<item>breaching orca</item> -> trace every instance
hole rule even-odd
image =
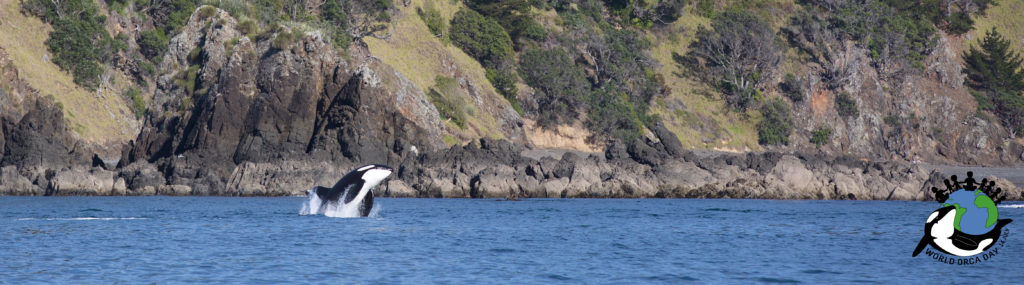
[[[1013,221],[1010,219],[1002,219],[998,220],[994,228],[987,233],[980,235],[973,235],[964,233],[954,227],[954,223],[956,216],[955,206],[947,206],[934,211],[927,220],[925,227],[925,232],[918,245],[915,249],[912,256],[916,256],[923,250],[926,245],[930,245],[935,249],[947,254],[959,256],[972,256],[983,252],[995,244],[1001,233],[1004,226]]]
[[[352,213],[342,213],[343,216],[355,216],[358,209],[358,216],[365,217],[369,215],[373,205],[373,194],[372,189],[380,183],[392,173],[393,169],[384,165],[369,164],[351,171],[345,175],[331,188],[317,186],[310,190],[310,197],[314,192],[319,199],[321,205],[308,205],[311,207],[319,207],[319,213],[324,213],[326,208],[329,206],[339,207],[343,211],[352,211]]]

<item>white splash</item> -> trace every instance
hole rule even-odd
[[[16,220],[23,221],[43,220],[48,221],[84,221],[99,220],[103,221],[120,220],[148,220],[148,218],[138,218],[134,217],[120,218],[108,218],[86,217],[78,217],[74,218],[20,218]]]
[[[998,208],[1024,208],[1024,204],[1009,204],[1007,205],[999,205]]]
[[[321,200],[318,196],[314,191],[314,189],[310,189],[307,193],[309,198],[303,205],[300,211],[299,215],[314,215],[319,214],[320,208]]]
[[[308,193],[308,199],[303,205],[299,215],[315,215],[322,214],[328,217],[347,218],[352,218],[361,217],[359,211],[359,203],[353,203],[347,204],[334,202],[322,203],[322,201],[316,193],[312,189]],[[376,217],[379,211],[379,207],[372,207],[369,217]]]

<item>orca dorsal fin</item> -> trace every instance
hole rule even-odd
[[[322,201],[326,201],[332,189],[330,188],[323,187],[319,186],[315,186],[314,190],[318,196]]]

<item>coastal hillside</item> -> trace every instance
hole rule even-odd
[[[0,93],[0,146],[5,190],[35,194],[296,195],[315,184],[327,185],[350,168],[365,163],[404,165],[390,195],[426,197],[689,197],[930,199],[923,183],[940,177],[914,164],[1013,166],[1024,164],[1024,73],[1014,55],[1024,49],[1024,19],[1013,15],[1024,1],[788,1],[518,1],[514,0],[302,1],[195,1],[50,1],[30,0],[0,3],[0,67],[4,68]],[[529,158],[519,153],[531,149],[568,151],[580,157]],[[474,162],[479,148],[501,158],[489,164]],[[861,179],[897,181],[882,192]],[[802,168],[823,181],[791,181]],[[873,176],[847,179],[836,176],[858,173]],[[588,165],[594,169],[577,173],[572,165]],[[821,162],[844,161],[842,170]]]

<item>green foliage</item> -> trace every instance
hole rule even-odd
[[[569,53],[562,49],[558,48],[547,50],[536,48],[531,48],[524,51],[519,57],[520,61],[519,72],[527,84],[536,90],[535,97],[537,101],[537,124],[543,127],[553,127],[554,125],[574,122],[578,116],[580,105],[589,92],[591,87],[584,74],[583,69],[575,64]]]
[[[771,25],[753,14],[745,10],[728,10],[716,15],[712,20],[710,29],[699,26],[696,33],[697,40],[691,44],[688,56],[696,59],[681,62],[703,62],[695,67],[700,68],[696,75],[705,82],[719,89],[728,105],[743,111],[762,98],[761,90],[782,60],[782,50],[778,45]]]
[[[156,73],[156,69],[152,62],[146,61],[139,61],[138,64],[140,71],[142,71],[144,76],[148,76],[155,75]]]
[[[199,20],[205,20],[210,18],[216,15],[217,11],[217,8],[212,6],[205,6],[201,8],[200,8],[197,15]]]
[[[282,50],[289,49],[293,43],[296,37],[290,30],[286,29],[282,29],[277,35],[271,44],[271,47],[278,50]]]
[[[417,7],[416,10],[417,14],[426,25],[433,35],[443,40],[441,41],[446,41],[447,24],[433,0],[426,0],[424,6],[425,7]]]
[[[462,92],[454,78],[437,76],[435,79],[435,85],[429,89],[427,94],[428,98],[437,109],[440,116],[444,119],[448,119],[457,126],[464,129],[466,127],[467,105],[462,96]]]
[[[335,0],[326,1],[321,8],[320,16],[321,20],[328,26],[327,31],[335,48],[343,49],[348,47],[353,40],[352,36],[346,31],[349,27],[348,14],[347,16],[339,2]]]
[[[187,60],[190,62],[198,62],[203,51],[202,50],[199,46],[197,46],[191,50],[187,56]]]
[[[167,51],[169,39],[161,29],[153,29],[140,32],[139,37],[138,44],[140,48],[140,52],[149,59],[154,60],[163,56],[163,54]]]
[[[844,91],[836,96],[835,103],[835,108],[837,112],[840,116],[849,117],[855,117],[859,116],[859,111],[854,98],[847,92]]]
[[[941,0],[926,0],[916,1],[894,0],[884,0],[884,2],[903,14],[912,15],[918,18],[929,20],[936,26],[953,35],[960,35],[969,31],[973,28],[973,23],[972,14],[983,14],[988,7],[996,4],[996,0],[967,0],[963,1]]]
[[[999,117],[1004,125],[1018,132],[1024,131],[1024,77],[1023,58],[1012,49],[1010,40],[1003,38],[994,28],[987,32],[979,47],[971,46],[969,50],[962,54],[965,64],[964,72],[967,76],[966,84],[973,89],[972,93],[978,103],[979,110],[993,110]]]
[[[698,15],[702,16],[706,18],[711,18],[715,17],[715,0],[696,0],[696,4],[694,8],[694,12]]]
[[[831,138],[833,131],[832,129],[827,127],[821,124],[817,129],[813,131],[809,140],[812,143],[820,150],[821,146],[827,144]]]
[[[122,14],[124,14],[126,9],[127,4],[131,1],[129,0],[105,0],[106,4],[107,4],[110,11],[115,12]]]
[[[166,20],[162,28],[165,34],[171,35],[176,34],[182,26],[186,23],[193,13],[195,11],[198,0],[168,0],[165,4],[153,7],[156,8],[150,11],[151,15],[159,13],[167,13]]]
[[[610,92],[606,90],[598,89],[591,93],[589,97],[589,106],[588,121],[584,123],[591,131],[598,134],[603,134],[596,137],[588,138],[592,141],[605,136],[618,139],[624,141],[631,141],[640,137],[643,127],[643,123],[636,115],[638,112],[627,94]]]
[[[660,117],[649,114],[649,103],[658,96],[663,96],[669,92],[660,75],[652,70],[657,62],[650,56],[651,42],[633,26],[616,26],[603,17],[604,5],[598,0],[577,2],[575,7],[565,7],[557,4],[565,29],[552,37],[559,40],[560,44],[552,47],[546,43],[543,54],[538,48],[527,47],[520,55],[520,69],[525,81],[538,91],[536,98],[538,122],[543,126],[558,121],[571,122],[576,115],[570,112],[561,112],[560,105],[569,105],[565,110],[575,110],[588,114],[583,124],[594,134],[587,139],[592,142],[613,138],[622,141],[630,141],[640,136],[646,125],[659,121]],[[547,108],[553,113],[545,114]],[[572,101],[577,98],[578,104]]]
[[[868,49],[874,65],[882,69],[886,66],[896,63],[903,65],[896,70],[911,70],[924,71],[923,61],[936,45],[935,27],[925,15],[918,13],[913,9],[899,5],[895,7],[888,5],[899,3],[899,1],[888,1],[889,4],[876,0],[868,0],[863,3],[851,2],[840,2],[835,13],[830,16],[828,20],[833,30],[837,31],[845,37],[857,40],[860,44]]]
[[[505,98],[518,113],[522,114],[522,109],[518,101],[517,94],[518,96],[518,88],[514,85],[518,78],[515,71],[504,68],[495,69],[493,68],[487,68],[485,74],[487,78],[501,95]]]
[[[145,113],[146,109],[145,102],[140,90],[134,87],[126,90],[124,96],[131,100],[131,107],[137,119],[141,119]]]
[[[967,76],[967,85],[973,89],[987,91],[1002,91],[1017,92],[1024,91],[1024,70],[1020,69],[1023,60],[1021,56],[1012,50],[1010,39],[1004,39],[994,28],[987,32],[979,47],[972,45],[969,50],[962,54],[965,64],[964,72]]]
[[[53,28],[49,38],[45,43],[50,51],[54,53],[52,61],[63,69],[71,72],[75,83],[89,90],[95,90],[101,82],[99,77],[103,72],[102,65],[110,60],[111,53],[121,49],[117,41],[113,39],[104,27],[106,17],[98,14],[98,9],[93,1],[84,0],[62,1],[59,6],[55,2],[39,0],[30,0],[24,3],[24,8],[51,23]]]
[[[449,31],[451,41],[468,54],[479,61],[486,67],[496,67],[511,59],[513,55],[513,49],[511,39],[499,23],[483,16],[475,11],[468,9],[461,9],[453,17]]]
[[[514,83],[519,79],[515,72],[512,43],[510,38],[503,28],[495,21],[485,17],[471,9],[460,9],[453,18],[449,30],[449,37],[452,42],[472,57],[480,61],[486,69],[486,76],[500,94],[509,101],[513,108],[518,112],[523,113],[517,98],[518,90]]]
[[[465,0],[465,4],[471,9],[477,12],[485,17],[494,21],[507,32],[511,40],[517,41],[521,38],[527,38],[539,40],[546,36],[546,31],[531,17],[530,8],[531,6],[528,0]]]
[[[487,68],[485,71],[485,75],[499,93],[509,101],[517,111],[522,112],[519,108],[517,101],[516,103],[518,88],[514,85],[518,79],[517,75],[514,71],[510,71],[499,69]]]
[[[793,102],[798,102],[804,100],[804,92],[801,86],[802,85],[799,79],[797,79],[795,75],[791,73],[787,73],[784,78],[782,82],[779,84],[779,88],[782,93]]]
[[[194,95],[196,89],[198,72],[200,67],[199,65],[193,65],[184,70],[180,71],[174,78],[175,85],[184,90],[186,94],[190,97]]]
[[[789,141],[789,136],[792,131],[792,120],[790,116],[790,110],[786,103],[778,99],[766,101],[761,107],[761,112],[763,117],[762,121],[757,124],[758,136],[758,142],[762,145],[788,145]]]
[[[242,19],[238,24],[236,28],[240,32],[244,35],[249,36],[253,36],[259,33],[259,27],[254,20],[250,19]]]

